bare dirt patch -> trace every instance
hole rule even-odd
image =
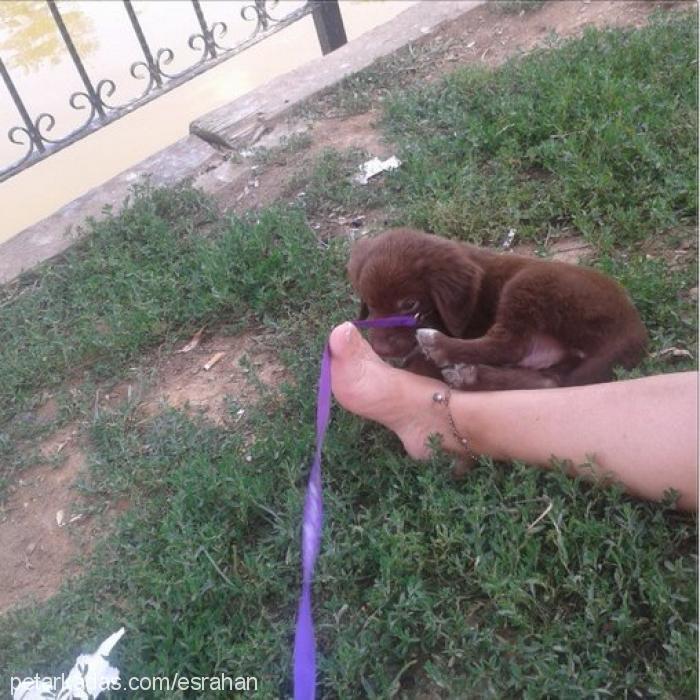
[[[106,391],[100,404],[100,410],[116,406],[126,400],[137,401],[144,416],[153,416],[169,407],[204,416],[217,425],[236,420],[236,410],[232,416],[228,408],[235,406],[238,411],[254,404],[259,400],[260,387],[275,388],[285,377],[285,371],[269,347],[269,336],[248,332],[233,336],[219,335],[207,336],[205,330],[201,342],[189,352],[175,352],[155,358],[155,378],[140,377],[120,383]],[[183,342],[181,350],[188,344]]]
[[[327,148],[342,151],[353,149],[364,151],[372,156],[385,157],[391,154],[391,146],[385,142],[374,124],[379,115],[375,110],[345,118],[337,118],[308,122],[300,122],[287,128],[285,134],[304,134],[307,139],[307,145],[297,151],[289,152],[279,149],[277,154],[271,154],[272,163],[262,164],[256,162],[253,150],[241,159],[228,159],[223,155],[219,165],[204,172],[193,183],[211,194],[223,208],[239,212],[261,208],[290,195],[290,183],[298,173],[311,166],[314,160]],[[255,149],[278,148],[279,132],[263,138],[255,144]]]
[[[80,572],[79,556],[89,552],[98,533],[94,520],[89,514],[89,502],[74,489],[79,479],[85,476],[87,443],[83,424],[71,423],[42,440],[38,446],[41,462],[25,470],[8,488],[7,497],[0,507],[0,613],[15,607],[45,600],[55,594],[63,582]],[[141,364],[150,371],[141,371],[137,377],[100,389],[96,397],[94,412],[113,410],[126,401],[137,403],[136,411],[146,419],[170,407],[202,415],[216,424],[229,423],[234,426],[244,410],[259,401],[261,389],[274,388],[285,378],[285,372],[270,349],[269,336],[248,332],[238,335],[207,335],[205,331],[199,344],[189,352],[155,353]],[[36,418],[44,421],[55,417],[57,411],[55,399],[50,396],[35,412]],[[111,505],[107,514],[108,520],[127,508],[129,503],[122,501]],[[207,370],[203,368],[215,358],[219,359]],[[99,530],[104,535],[104,525],[101,521]]]
[[[376,123],[380,115],[375,109],[364,113],[345,118],[330,119],[317,122],[311,126],[310,132],[314,140],[309,150],[311,154],[318,153],[322,148],[331,147],[340,150],[345,150],[353,148],[363,150],[372,155],[384,158],[391,155],[391,145],[387,143],[376,129]]]
[[[669,271],[686,268],[689,260],[697,260],[698,246],[697,229],[690,227],[679,227],[668,231],[661,236],[646,240],[640,248],[645,254],[648,259],[658,259],[663,260]]]
[[[476,63],[490,67],[496,67],[512,57],[526,53],[544,45],[552,35],[563,38],[580,36],[587,27],[640,27],[647,23],[650,15],[657,10],[688,9],[696,4],[688,2],[670,2],[607,0],[553,0],[534,10],[508,13],[496,4],[479,6],[442,29],[438,36],[439,40],[448,44],[450,48],[443,57],[433,64],[431,73],[433,77],[461,64]]]
[[[539,257],[538,253],[542,253],[545,258],[555,261],[573,264],[584,264],[590,260],[594,254],[594,250],[591,245],[579,237],[573,236],[559,239],[545,246],[540,250],[535,244],[529,243],[517,244],[510,249],[515,254],[535,257]]]
[[[20,603],[41,602],[55,593],[62,582],[80,570],[75,560],[83,548],[88,520],[75,509],[76,496],[73,486],[85,464],[85,457],[77,426],[72,423],[42,442],[39,449],[42,457],[49,462],[24,470],[22,476],[8,487],[7,498],[0,507],[0,613]]]

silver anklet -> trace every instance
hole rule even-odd
[[[439,403],[445,406],[447,410],[449,422],[454,436],[471,456],[471,451],[469,448],[469,443],[466,437],[462,436],[456,427],[449,402],[451,397],[451,388],[448,386],[446,392],[435,392],[432,397],[432,399],[435,403]]]

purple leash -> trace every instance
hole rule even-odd
[[[321,473],[321,454],[326,432],[330,419],[331,391],[330,352],[328,342],[323,351],[317,396],[316,431],[316,447],[309,478],[303,513],[302,534],[302,586],[298,609],[294,649],[294,700],[314,700],[316,688],[316,644],[311,609],[311,590],[315,563],[320,549],[323,514],[323,507]],[[390,316],[377,319],[352,321],[357,328],[415,327],[418,322],[415,316]]]

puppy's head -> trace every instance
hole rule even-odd
[[[468,325],[476,304],[483,274],[481,268],[472,260],[467,246],[442,238],[407,228],[389,230],[375,238],[362,240],[354,246],[348,265],[350,281],[361,299],[361,318],[376,318],[399,314],[418,314],[421,325],[438,329],[454,337],[461,337]],[[415,348],[415,330],[395,327],[395,329],[371,329],[369,339],[375,351],[382,357],[407,357]]]

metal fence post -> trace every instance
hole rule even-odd
[[[315,0],[312,14],[317,34],[323,55],[327,54],[347,43],[347,39],[339,7],[337,0]]]
[[[56,4],[56,0],[47,0],[48,7],[63,39],[67,49],[80,76],[87,92],[86,93],[93,108],[97,113],[100,121],[105,121],[106,116],[101,98],[97,93],[89,77],[78,52],[64,22]]]
[[[27,155],[27,158],[36,147],[42,153],[45,149],[42,138],[36,126],[32,120],[8,72],[2,59],[0,59],[0,74],[4,82],[25,125],[24,130],[20,127],[16,127],[9,132],[10,139],[13,143],[17,143],[13,139],[12,134],[16,129],[23,130],[27,133],[31,141],[32,147]]]

